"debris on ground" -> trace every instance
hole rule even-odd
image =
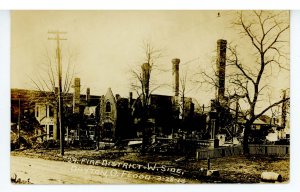
[[[14,173],[11,177],[11,182],[14,184],[34,184],[30,182],[30,178],[26,179],[28,180],[23,180],[20,178],[18,178],[17,174]]]
[[[202,183],[213,183],[217,182],[226,183],[261,183],[261,176],[262,172],[274,172],[280,174],[283,182],[288,182],[290,169],[289,158],[288,156],[283,157],[265,156],[242,156],[244,155],[210,159],[210,170],[219,170],[219,177],[214,177],[212,178],[207,176],[207,160],[200,160],[198,161],[181,156],[167,155],[158,154],[154,156],[150,154],[141,155],[140,153],[117,150],[91,150],[65,149],[65,157],[74,157],[78,159],[87,158],[85,159],[102,160],[110,160],[127,163],[132,163],[145,165],[152,164],[164,165],[166,167],[172,167],[180,169],[184,171],[183,177],[195,179]],[[51,160],[56,160],[65,161],[65,159],[59,155],[59,149],[46,150],[44,149],[30,149],[32,150],[15,151],[11,152],[11,155],[23,156],[37,158],[41,158]]]

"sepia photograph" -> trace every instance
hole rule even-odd
[[[288,184],[290,180],[290,110],[290,11],[252,10],[91,10],[80,11],[68,10],[20,11],[15,10],[10,13],[11,30],[10,57],[10,180],[13,185],[20,184],[235,184]]]

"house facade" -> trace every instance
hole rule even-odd
[[[100,121],[99,123],[101,128],[100,135],[101,139],[107,141],[111,141],[115,139],[116,138],[116,134],[117,110],[117,101],[112,92],[111,88],[108,88],[108,89],[105,95],[101,97],[100,102]]]
[[[43,139],[50,140],[58,140],[59,138],[57,126],[57,111],[55,105],[52,103],[36,103],[35,108],[35,117],[40,124],[42,132],[46,134]]]

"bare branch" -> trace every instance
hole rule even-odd
[[[261,116],[266,112],[272,108],[276,106],[277,106],[282,103],[290,100],[289,96],[288,98],[284,99],[283,99],[272,104],[267,107],[259,113],[260,114],[255,115],[255,119],[259,118]]]

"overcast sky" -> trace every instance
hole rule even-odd
[[[105,93],[110,86],[114,94],[119,94],[123,97],[127,97],[130,90],[131,69],[143,63],[143,41],[150,41],[155,48],[161,49],[162,56],[155,64],[162,70],[153,72],[155,83],[172,85],[171,58],[180,58],[181,62],[180,69],[187,72],[189,77],[195,78],[197,72],[216,64],[211,61],[215,55],[216,43],[218,39],[224,39],[242,47],[245,53],[250,53],[245,39],[241,39],[237,31],[231,25],[235,12],[223,11],[12,11],[11,60],[11,88],[20,88],[35,89],[35,87],[30,79],[38,79],[38,74],[43,74],[47,63],[46,53],[54,54],[56,46],[55,41],[49,41],[47,37],[54,37],[47,32],[56,30],[68,32],[62,36],[68,40],[61,42],[63,58],[63,64],[66,65],[66,58],[72,55],[71,63],[75,65],[76,77],[81,77],[82,94],[87,87],[91,87],[91,94],[101,95]],[[187,95],[197,99],[200,104],[208,104],[214,95],[214,90],[209,91],[205,88],[198,88],[196,84],[189,83],[189,89],[193,89]],[[280,89],[289,87],[289,72],[283,72],[267,81],[273,88],[274,97],[278,97]],[[163,86],[154,93],[172,95],[172,90],[169,86]]]

